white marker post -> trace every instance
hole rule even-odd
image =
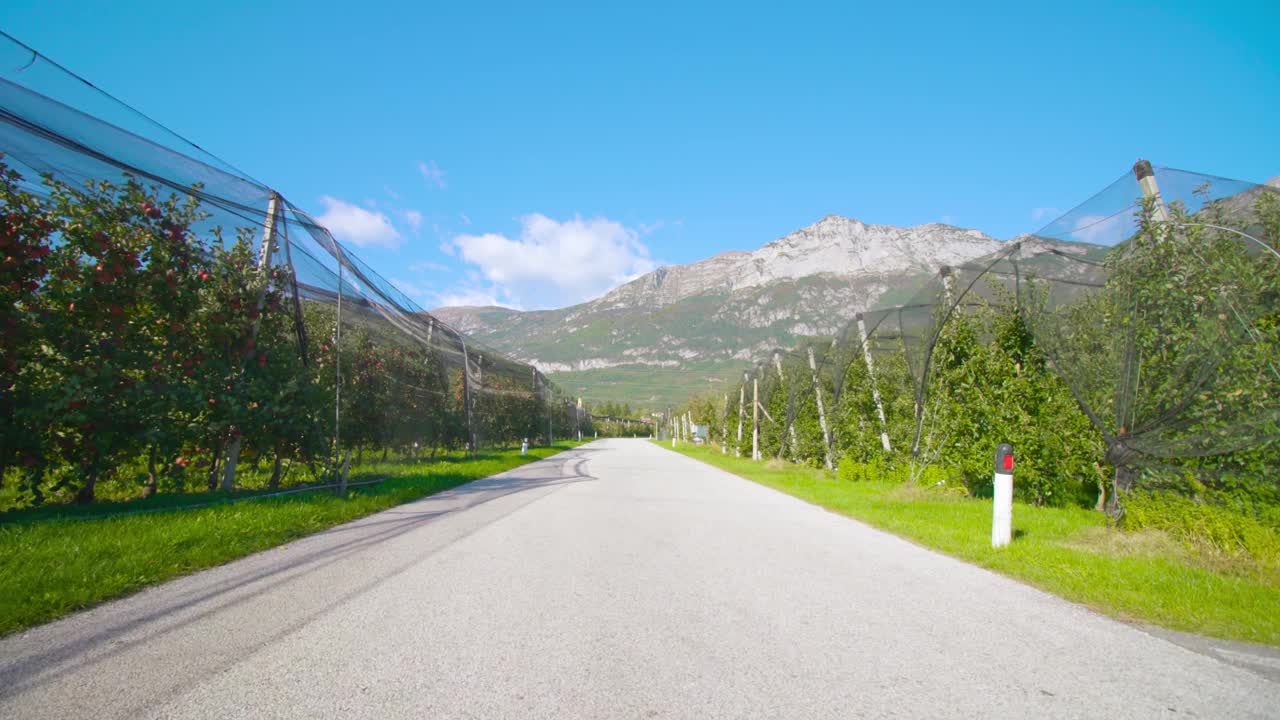
[[[1010,444],[1002,443],[996,449],[993,483],[993,513],[991,541],[993,549],[1007,546],[1011,540],[1012,503],[1014,458],[1013,449]]]

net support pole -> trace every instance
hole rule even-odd
[[[257,291],[255,303],[256,315],[251,324],[249,338],[251,343],[255,342],[260,328],[262,312],[265,306],[266,296],[270,281],[271,262],[276,249],[277,227],[277,215],[281,198],[277,193],[272,192],[269,198],[257,271],[260,277],[260,286]],[[241,451],[243,437],[240,429],[236,428],[227,449],[226,454],[221,489],[225,491],[234,490],[239,456]],[[244,367],[248,361],[251,350],[243,352],[240,359],[240,376],[244,371]]]
[[[954,277],[953,268],[945,265],[939,268],[939,274],[941,278],[943,286],[945,307],[948,314],[951,310],[951,306],[954,301]]]
[[[743,434],[743,425],[745,409],[745,390],[748,378],[748,374],[744,372],[742,385],[740,387],[740,393],[738,419],[735,452],[735,457],[740,457]]]
[[[578,441],[582,440],[581,424],[582,402],[581,396],[576,399],[575,414],[575,429]]]
[[[752,377],[753,393],[752,435],[752,460],[760,460],[759,441],[759,410],[760,406],[758,400],[758,378]]]
[[[535,404],[539,404],[543,407],[547,409],[547,418],[548,422],[546,442],[549,446],[551,444],[550,431],[550,413],[548,404],[544,400],[539,383],[539,373],[536,367],[531,366],[532,384]],[[538,423],[535,411],[535,417],[534,422],[535,428]]]
[[[882,400],[878,387],[873,360],[869,345],[863,313],[859,312],[855,316],[865,363],[867,368],[869,381],[872,391],[873,401],[875,405],[881,430],[880,435],[883,450],[887,453],[891,452],[891,445],[887,429],[887,422]]]
[[[471,395],[469,378],[470,372],[470,364],[465,339],[462,335],[458,334],[459,340],[462,348],[463,362],[463,371],[462,376],[463,390],[464,417],[466,437],[467,452],[473,451],[473,441]]]
[[[788,417],[788,424],[789,438],[791,445],[792,460],[796,460],[799,446],[793,417]],[[773,359],[781,387],[786,387],[786,382],[781,361],[780,355],[776,350],[773,354]],[[783,453],[783,449],[780,447],[779,458]]]
[[[728,430],[727,421],[729,406],[729,397],[726,392],[724,395],[724,406],[722,428],[722,455],[727,454],[727,442]]]
[[[333,472],[337,475],[339,471],[338,464],[338,458],[340,454],[340,405],[341,383],[341,358],[340,354],[341,338],[343,286],[343,263],[339,246],[335,240],[334,246],[338,256],[338,279],[334,353],[335,357],[334,430],[334,446],[332,462]]]
[[[812,381],[819,416],[820,428],[823,437],[824,455],[824,463],[827,470],[834,470],[832,458],[830,438],[822,393],[817,370],[815,358],[811,345],[808,349],[808,360],[812,376]]]
[[[1152,200],[1153,208],[1153,215],[1157,221],[1169,223],[1170,217],[1159,189],[1152,165],[1149,161],[1140,158],[1133,167],[1133,171],[1145,199]]]

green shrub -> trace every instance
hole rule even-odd
[[[1123,525],[1126,530],[1157,529],[1163,531],[1195,549],[1208,550],[1230,556],[1246,555],[1262,565],[1280,569],[1280,532],[1251,516],[1225,507],[1170,493],[1137,492],[1126,498]]]

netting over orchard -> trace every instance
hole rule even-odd
[[[282,457],[309,461],[332,450],[335,421],[341,447],[405,450],[518,442],[581,430],[580,409],[533,367],[478,344],[426,312],[357,257],[309,214],[272,189],[116,100],[5,34],[0,37],[0,149],[9,226],[4,242],[21,250],[25,265],[8,268],[12,328],[5,347],[4,435],[0,468],[30,467],[28,482],[37,495],[81,483],[61,476],[99,476],[135,456],[151,457],[151,482],[192,453],[211,457],[210,477],[233,470],[242,445],[251,454]],[[177,398],[166,405],[146,399],[161,394]],[[110,437],[117,428],[137,439]]]
[[[861,462],[899,455],[971,475],[980,486],[995,443],[1013,439],[1028,462],[1023,472],[1075,477],[1087,485],[1104,472],[1122,492],[1140,481],[1149,487],[1190,482],[1222,485],[1256,483],[1274,489],[1280,422],[1280,196],[1278,188],[1140,163],[1096,195],[1036,232],[1009,240],[998,251],[917,279],[910,299],[858,312],[836,338],[766,353],[747,376],[746,397],[758,385],[762,394],[762,454],[807,456],[832,466],[845,457]],[[725,435],[736,439],[731,402],[724,403]],[[751,430],[750,400],[739,411]],[[823,399],[829,418],[813,422]]]

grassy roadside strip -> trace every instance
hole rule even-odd
[[[581,444],[563,441],[550,447],[530,448],[529,455],[522,457],[518,449],[485,453],[473,458],[431,462],[371,463],[352,472],[352,482],[386,477],[382,483],[352,489],[346,499],[337,498],[330,490],[190,509],[129,515],[129,503],[112,504],[121,514],[88,520],[56,519],[0,524],[0,635],[11,633],[187,573],[205,569],[398,505],[538,460]]]
[[[777,461],[764,463],[723,455],[717,450],[683,444],[675,451],[748,479],[888,531],[922,545],[1025,582],[1118,619],[1140,622],[1222,638],[1280,646],[1280,578],[1252,569],[1218,566],[1158,532],[1127,533],[1107,530],[1102,515],[1079,508],[1041,508],[1015,503],[1013,524],[1016,540],[1000,552],[990,547],[990,501],[970,500],[887,482],[849,482],[836,479],[819,470]]]

